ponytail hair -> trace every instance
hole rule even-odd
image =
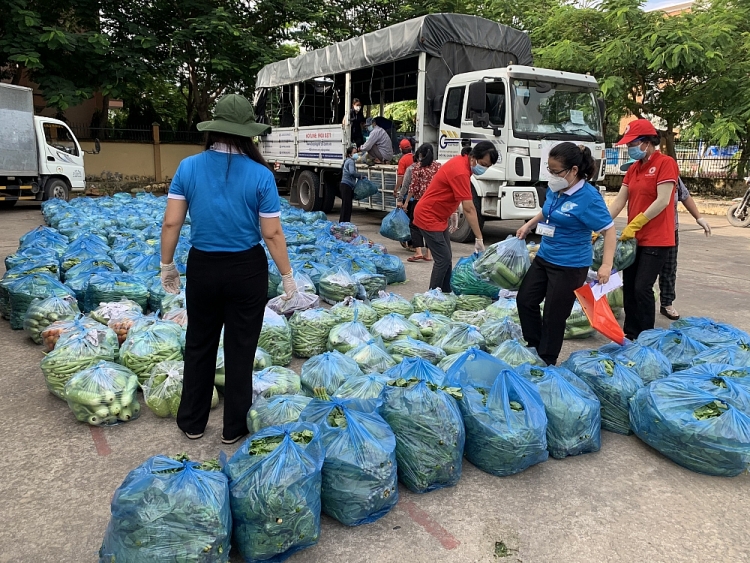
[[[595,177],[597,170],[596,164],[589,148],[582,145],[576,145],[571,142],[563,142],[553,147],[550,151],[549,158],[553,158],[561,163],[565,169],[572,169],[575,165],[578,169],[577,177],[580,179],[591,180]]]
[[[418,161],[421,167],[429,167],[434,160],[434,153],[433,146],[428,143],[424,143],[417,149],[416,156],[416,161]]]

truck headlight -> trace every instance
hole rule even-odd
[[[516,208],[531,208],[536,208],[536,199],[534,193],[530,192],[517,192],[513,194],[513,202]]]

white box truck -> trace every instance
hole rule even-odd
[[[431,14],[263,67],[257,78],[255,100],[257,117],[274,128],[271,133],[261,138],[260,147],[265,158],[276,166],[277,183],[290,189],[291,201],[307,210],[330,211],[337,195],[344,154],[352,139],[346,121],[353,98],[359,99],[373,117],[382,116],[385,104],[416,100],[416,142],[432,144],[441,163],[460,153],[462,148],[488,139],[494,143],[499,153],[499,162],[479,178],[472,177],[475,204],[480,213],[480,224],[493,219],[529,219],[539,211],[546,193],[546,156],[556,143],[570,141],[588,146],[598,163],[598,181],[603,180],[606,162],[603,129],[603,103],[597,96],[598,86],[595,77],[533,67],[530,40],[525,33],[482,18],[455,14]],[[396,165],[359,166],[381,188],[379,194],[358,203],[359,207],[389,211],[395,204]],[[463,242],[474,237],[464,217],[452,239]],[[400,133],[391,131],[395,147]]]
[[[52,198],[69,199],[71,193],[85,191],[84,153],[72,131],[63,121],[34,115],[33,91],[29,88],[0,83],[0,209],[12,207],[20,200],[44,200]],[[96,140],[96,148],[92,153],[99,153],[99,144]]]

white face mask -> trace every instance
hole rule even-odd
[[[552,176],[548,181],[548,186],[552,191],[556,193],[569,187],[568,181],[564,177]]]
[[[362,106],[354,106],[354,110],[358,112],[360,111],[361,107]]]

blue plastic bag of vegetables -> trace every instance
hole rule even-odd
[[[294,553],[317,543],[320,535],[321,489],[321,474],[325,453],[319,430],[314,424],[299,422],[269,427],[249,437],[224,466],[223,470],[229,478],[230,500],[233,522],[233,540],[247,563],[284,561]]]
[[[69,296],[75,298],[73,292],[56,278],[46,274],[31,274],[19,278],[6,285],[9,298],[10,312],[10,325],[12,329],[17,330],[23,329],[25,316],[34,299],[44,299],[55,296],[62,298]]]
[[[672,372],[672,364],[666,356],[654,348],[643,346],[637,343],[633,343],[612,357],[617,361],[629,367],[639,375],[644,385],[656,380],[669,376]]]
[[[396,455],[399,479],[414,493],[423,493],[457,484],[460,478],[465,441],[464,423],[456,401],[462,394],[457,388],[443,388],[426,381],[397,379],[389,381],[383,391],[382,398],[384,402],[381,412],[396,436]]]
[[[547,427],[547,418],[544,405],[537,389],[523,378],[511,370],[503,370],[497,376],[491,387],[477,386],[467,386],[463,388],[463,396],[459,403],[466,430],[466,458],[481,470],[497,476],[506,476],[520,472],[533,465],[546,461],[548,457],[546,433]]]
[[[356,183],[354,189],[354,193],[353,198],[356,200],[363,200],[368,198],[377,194],[379,190],[377,184],[366,178],[360,178]]]
[[[395,366],[383,372],[383,376],[391,380],[400,379],[408,380],[415,379],[428,382],[440,386],[445,385],[445,373],[440,369],[428,361],[418,357],[412,357],[405,359]]]
[[[590,351],[585,350],[573,353],[561,366],[570,370],[583,380],[589,386],[599,399],[601,404],[602,428],[614,432],[627,435],[632,433],[629,422],[628,411],[628,401],[643,385],[641,378],[633,370],[618,363],[612,357],[595,350]]]
[[[661,352],[668,358],[672,365],[673,371],[679,371],[688,367],[691,363],[694,357],[708,348],[707,346],[695,340],[680,330],[654,329],[642,332],[636,341],[641,345],[654,348]]]
[[[490,245],[480,257],[473,264],[476,275],[481,279],[506,290],[517,290],[530,266],[529,252],[524,241],[514,236],[509,236],[506,240]]]
[[[344,399],[336,398],[329,400],[326,395],[312,400],[302,413],[299,419],[318,425],[325,450],[325,459],[322,470],[322,482],[321,495],[322,511],[347,526],[355,526],[373,522],[386,515],[398,502],[396,454],[396,439],[394,433],[377,411],[382,403],[379,399]]]
[[[547,440],[548,450],[553,458],[560,459],[570,456],[599,451],[601,444],[601,406],[599,400],[590,387],[574,374],[565,368],[551,366],[543,368],[524,364],[515,371],[535,385],[544,404],[547,417]]]
[[[114,495],[111,504],[111,517],[99,554],[99,563],[161,563],[165,561],[180,561],[186,563],[223,563],[229,561],[230,541],[232,525],[228,481],[216,462],[199,463],[191,461],[183,454],[174,458],[158,455],[151,458],[129,473]]]
[[[654,382],[638,391],[630,403],[630,417],[632,428],[639,438],[680,465],[697,472],[716,476],[735,476],[748,470],[750,466],[750,413],[743,412],[732,399],[702,389],[690,378],[669,377]]]
[[[744,331],[725,323],[719,323],[709,318],[701,317],[688,317],[672,323],[671,328],[679,330],[684,334],[697,341],[709,347],[718,347],[736,344],[741,344],[750,345],[750,335]]]
[[[690,365],[694,366],[706,363],[710,363],[727,364],[735,366],[750,367],[750,345],[742,344],[738,344],[728,346],[711,348],[695,356]]]
[[[381,224],[380,235],[395,241],[407,241],[411,238],[409,226],[409,218],[403,209],[397,208],[386,215]]]
[[[302,391],[309,396],[313,396],[316,389],[323,388],[330,396],[350,377],[363,374],[357,363],[351,358],[338,351],[333,351],[320,354],[305,361],[300,370]]]
[[[446,380],[448,385],[462,387],[469,385],[473,386],[490,388],[501,371],[514,369],[509,364],[477,348],[471,348],[458,355],[451,365],[446,367]]]
[[[377,373],[370,373],[366,375],[354,376],[346,380],[336,391],[333,396],[340,398],[374,399],[380,397],[383,389],[389,380],[389,378]]]
[[[247,419],[247,428],[251,433],[255,433],[265,428],[298,421],[301,413],[313,398],[311,397],[296,395],[285,394],[272,396],[267,398],[262,396],[258,397],[253,403],[248,412]]]
[[[375,264],[377,269],[377,273],[385,276],[388,284],[393,284],[406,282],[406,274],[404,265],[399,257],[389,254],[384,254],[380,255],[373,255],[372,260]]]
[[[92,311],[101,303],[113,302],[125,298],[135,302],[141,306],[144,313],[148,306],[149,290],[145,283],[135,276],[124,273],[108,273],[100,272],[91,276],[87,287],[84,307],[85,311]]]

